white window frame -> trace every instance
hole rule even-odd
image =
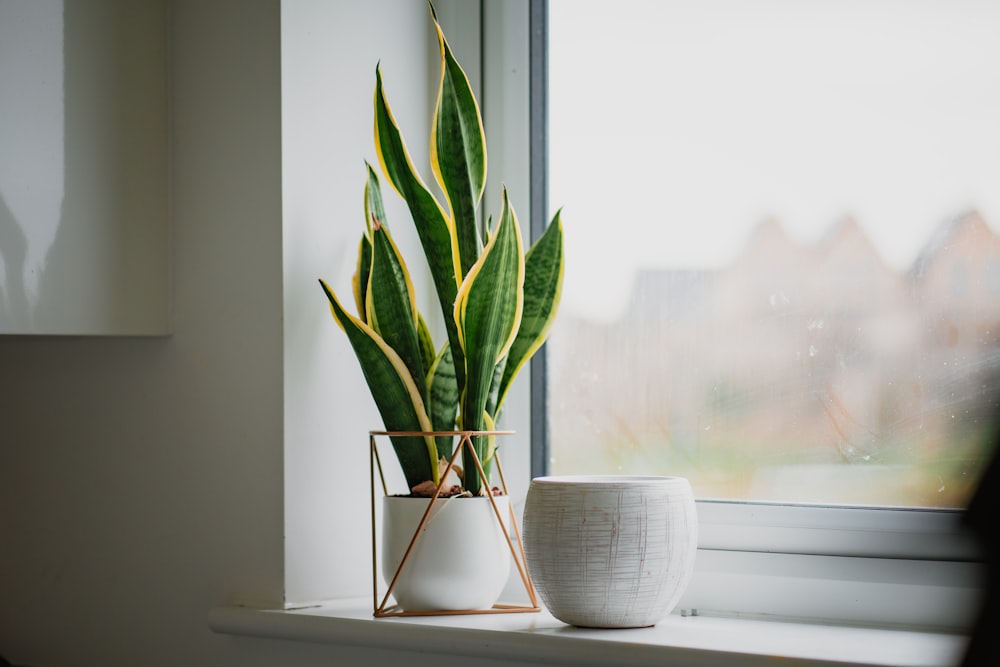
[[[841,507],[698,500],[700,531],[698,569],[681,605],[705,613],[808,618],[879,625],[968,629],[977,608],[982,568],[976,544],[961,527],[961,511],[897,508]],[[531,34],[543,29],[530,18],[546,12],[547,0],[507,0],[501,3],[452,1],[442,3],[439,13],[451,24],[450,34],[463,36],[455,47],[461,61],[475,63],[469,77],[482,82],[483,115],[490,148],[490,175],[501,174],[513,193],[545,183],[538,172],[545,159],[532,161],[531,144],[538,132],[531,125],[531,71]],[[534,417],[530,428],[536,448],[544,433],[544,371],[534,367],[532,380]],[[538,217],[549,214],[544,195],[534,195],[532,228],[546,223]],[[536,452],[533,456],[533,474],[544,473]],[[480,49],[481,61],[461,55]],[[487,199],[499,185],[493,183],[487,190]],[[523,429],[528,417],[521,413],[519,420]]]

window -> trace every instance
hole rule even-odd
[[[1000,257],[1000,204],[990,186],[1000,174],[996,123],[1000,94],[987,67],[998,59],[987,30],[999,17],[974,16],[978,5],[822,2],[694,3],[633,2],[615,5],[554,0],[533,3],[533,18],[547,17],[548,58],[548,201],[565,208],[568,270],[563,308],[547,350],[549,471],[680,474],[692,479],[700,502],[702,565],[713,575],[696,580],[690,601],[728,611],[961,626],[975,597],[974,551],[957,531],[957,512],[924,509],[964,507],[989,455],[1000,311],[989,299],[989,269]]]
[[[686,475],[701,497],[840,504],[963,507],[988,459],[998,393],[991,384],[1000,364],[1000,308],[989,295],[988,265],[1000,260],[1000,200],[993,185],[1000,177],[1000,94],[992,64],[1000,60],[1000,49],[988,32],[1000,19],[1000,8],[971,2],[845,4],[834,0],[737,2],[626,2],[609,15],[605,3],[550,0],[549,143],[551,202],[565,206],[568,266],[563,309],[549,346],[551,463],[555,472],[615,471]]]
[[[989,66],[1000,54],[984,28],[1000,16],[995,8],[941,3],[923,5],[759,2],[679,2],[622,4],[609,24],[603,4],[550,2],[550,179],[554,201],[567,203],[568,272],[563,313],[550,345],[552,465],[557,472],[593,469],[685,474],[706,497],[879,505],[963,507],[987,459],[996,397],[991,385],[1000,349],[999,310],[989,296],[988,265],[1000,259],[1000,202],[992,185],[1000,175],[999,130],[1000,94]]]
[[[435,52],[426,32],[427,8],[420,3],[401,3],[390,20],[392,40],[375,42],[367,37],[386,21],[382,13],[356,6],[366,31],[342,19],[343,6],[323,3],[287,2],[282,3],[282,127],[286,329],[285,438],[285,593],[287,606],[302,606],[316,600],[370,595],[370,554],[368,513],[337,511],[367,494],[367,478],[353,475],[331,485],[329,471],[367,468],[366,442],[348,442],[379,422],[368,395],[357,390],[362,380],[339,332],[328,331],[330,316],[299,291],[330,269],[330,247],[342,248],[342,279],[348,284],[357,241],[353,225],[316,225],[315,220],[350,219],[357,214],[357,166],[341,160],[331,182],[329,155],[362,155],[371,148],[371,136],[356,130],[370,123],[371,71],[334,66],[345,61],[392,64],[393,82],[412,84],[409,98],[417,109],[425,99],[431,67],[414,54]],[[912,510],[901,512],[734,502],[700,502],[701,551],[698,572],[684,604],[698,609],[961,626],[975,587],[968,576],[968,545],[952,538],[953,514]],[[529,39],[545,32],[529,29],[529,6],[533,22],[545,16],[545,2],[534,0],[474,3],[463,0],[436,0],[435,5],[460,58],[476,85],[482,80],[484,118],[490,143],[490,178],[506,180],[524,222],[529,181],[544,180],[533,164],[545,151],[528,152],[529,140],[535,136],[528,118],[528,96],[536,103],[543,83],[530,87],[527,74],[541,68],[529,56]],[[509,399],[505,425],[525,437],[503,455],[514,498],[523,497],[528,477],[526,433],[544,431],[544,413],[529,429],[527,403],[523,395]],[[334,116],[348,131],[317,138],[310,128],[328,126]],[[532,224],[546,220],[550,210],[544,202],[533,206]],[[338,405],[336,432],[330,433],[330,395]],[[488,198],[498,191],[495,180],[487,190]],[[342,134],[353,142],[345,147],[338,142]],[[484,207],[496,212],[496,201]]]
[[[700,570],[686,604],[705,609],[823,616],[856,620],[885,620],[962,625],[962,618],[929,618],[924,614],[960,608],[974,589],[963,572],[968,551],[951,537],[954,515],[935,512],[863,511],[729,501],[700,503],[701,545]],[[367,592],[369,544],[339,542],[316,507],[337,507],[367,489],[332,486],[323,471],[344,466],[337,458],[350,450],[357,465],[367,466],[364,449],[330,448],[324,395],[357,398],[339,423],[344,433],[364,433],[378,419],[368,399],[357,391],[356,365],[339,338],[321,328],[330,325],[328,313],[296,297],[289,298],[306,330],[322,331],[323,358],[310,345],[291,345],[289,373],[308,375],[310,382],[286,382],[286,486],[286,594],[291,603]],[[312,192],[327,193],[326,161],[330,150],[359,155],[370,149],[370,137],[357,131],[356,145],[319,150],[308,128],[325,124],[329,114],[351,100],[351,128],[370,123],[370,76],[346,79],[347,69],[327,66],[348,57],[359,61],[392,63],[393,81],[412,83],[412,100],[423,101],[430,69],[411,54],[434,51],[423,29],[399,30],[391,58],[362,31],[344,29],[339,40],[309,29],[313,25],[343,26],[338,7],[309,3],[283,4],[283,30],[297,30],[295,39],[283,39],[285,125],[283,134],[285,206],[313,201]],[[456,50],[474,83],[483,82],[482,104],[490,150],[488,198],[497,196],[500,177],[506,182],[523,223],[527,219],[529,181],[544,180],[534,163],[545,151],[527,149],[536,134],[529,120],[527,99],[537,103],[545,85],[530,86],[528,74],[542,68],[529,57],[529,35],[537,38],[545,32],[529,29],[529,7],[533,21],[545,17],[545,3],[534,0],[478,3],[438,0],[435,5]],[[329,270],[328,246],[344,248],[344,266],[351,267],[356,239],[351,225],[322,227],[332,238],[317,242],[317,231],[295,235],[296,225],[342,212],[321,208],[305,216],[292,207],[286,215],[287,283],[291,291]],[[528,412],[523,373],[519,395],[508,400],[504,426],[517,431],[521,440],[504,452],[503,462],[514,497],[523,497],[528,477],[528,432],[536,445],[546,422],[543,411]],[[426,26],[426,7],[416,3],[394,18],[395,25]],[[566,204],[567,232],[584,201],[571,200],[553,192],[552,206]],[[368,518],[362,513],[337,517],[358,534],[366,535]],[[532,205],[532,225],[547,222],[551,209],[543,202]],[[333,70],[346,75],[343,82],[317,90],[315,83]],[[357,215],[353,186],[345,188],[343,216]],[[347,163],[339,179],[353,184],[356,168]],[[532,382],[544,377],[544,364],[535,364]],[[927,605],[927,595],[955,590]],[[606,185],[596,176],[589,182],[595,190]],[[487,201],[484,210],[497,211],[497,201]],[[331,197],[315,197],[326,207]],[[332,95],[343,86],[352,93]],[[332,558],[345,567],[329,568]],[[327,372],[338,365],[345,373]],[[365,19],[376,25],[377,14]],[[535,475],[543,472],[535,460]],[[340,277],[349,282],[349,269]]]

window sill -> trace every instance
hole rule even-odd
[[[602,630],[574,628],[557,621],[548,612],[468,616],[373,618],[370,601],[348,600],[293,610],[266,610],[237,607],[216,608],[210,612],[210,626],[215,632],[254,637],[388,649],[397,649],[552,665],[638,665],[688,664],[708,667],[742,665],[754,667],[814,665],[852,667],[949,667],[959,663],[968,639],[960,635],[906,630],[812,624],[796,622],[672,614],[655,627],[629,630]]]

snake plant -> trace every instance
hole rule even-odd
[[[525,253],[520,227],[504,187],[500,211],[493,228],[481,222],[480,206],[486,182],[487,163],[484,131],[479,107],[466,75],[452,53],[432,6],[430,10],[439,45],[441,72],[430,137],[430,166],[441,194],[435,195],[421,178],[410,157],[385,93],[380,65],[376,67],[374,102],[374,141],[381,172],[393,190],[405,201],[419,238],[441,310],[448,340],[439,346],[433,341],[423,313],[419,312],[409,269],[391,235],[377,172],[369,163],[364,191],[365,228],[360,242],[353,286],[356,315],[351,314],[327,283],[320,280],[335,319],[351,344],[388,432],[493,431],[513,379],[546,339],[560,299],[564,266],[562,222],[558,212],[531,248]],[[429,481],[438,486],[441,460],[451,458],[454,437],[392,437],[392,445],[411,489]],[[489,488],[489,479],[481,479],[468,452],[464,453],[462,488],[476,496]],[[496,446],[494,437],[476,436],[472,442],[488,478]]]

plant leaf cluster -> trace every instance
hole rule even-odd
[[[478,221],[487,172],[487,152],[480,108],[464,71],[455,58],[431,7],[441,57],[441,71],[430,137],[430,166],[445,202],[434,195],[416,170],[385,94],[381,69],[377,66],[374,99],[374,141],[381,172],[393,190],[405,201],[419,238],[441,310],[448,341],[436,346],[417,303],[410,271],[390,233],[379,176],[369,163],[364,194],[366,226],[360,243],[353,287],[356,315],[349,313],[326,282],[320,281],[334,316],[352,346],[388,432],[493,431],[514,377],[546,339],[559,302],[563,275],[563,230],[559,212],[526,254],[518,220],[504,187],[497,221],[484,240]],[[410,488],[428,480],[439,483],[439,459],[452,456],[453,437],[393,437],[392,443]],[[488,485],[466,453],[464,488],[475,495]],[[472,440],[488,476],[495,445],[493,437],[479,436]]]

